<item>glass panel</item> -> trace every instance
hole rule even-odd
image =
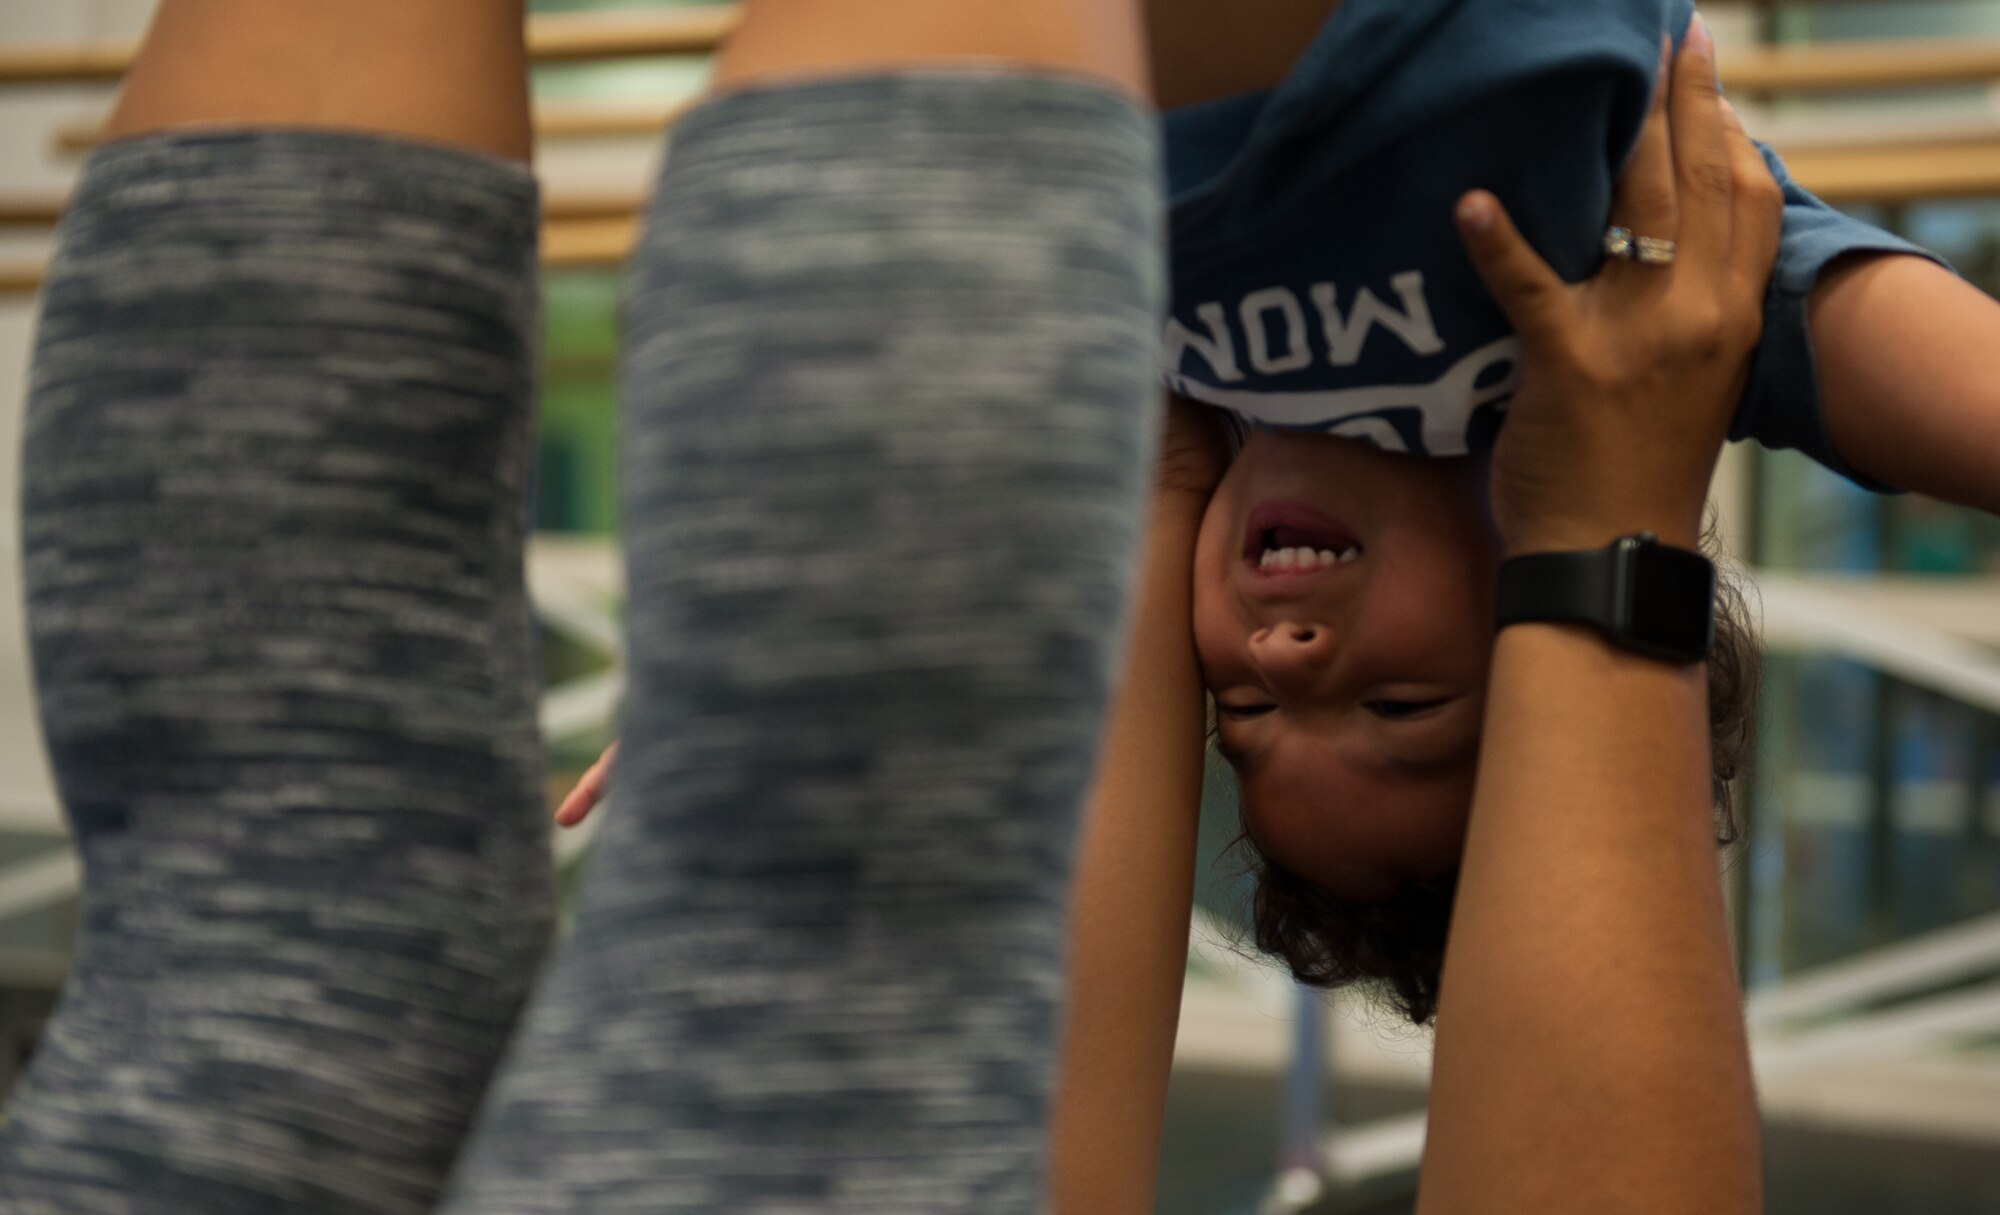
[[[1790,665],[1795,677],[1771,691],[1788,700],[1792,729],[1766,739],[1762,760],[1775,771],[1776,813],[1783,829],[1783,930],[1780,958],[1782,971],[1790,972],[1847,955],[1869,944],[1876,867],[1870,831],[1876,783],[1869,763],[1875,751],[1879,678],[1869,670],[1840,659],[1804,656]]]
[[[1966,914],[1961,888],[1961,864],[1966,860],[1972,802],[1972,712],[1940,695],[1898,685],[1891,691],[1893,767],[1890,795],[1891,825],[1888,929],[1896,939],[1950,924]]]
[[[1882,499],[1794,451],[1759,451],[1758,563],[1769,568],[1871,572],[1880,567],[1883,530]]]
[[[545,334],[541,412],[538,529],[611,535],[615,530],[615,352],[620,279],[616,273],[574,271],[548,274],[545,284]]]
[[[2000,715],[1982,714],[1977,722],[1975,770],[1980,774],[1980,815],[1968,845],[1962,890],[1971,915],[2000,910]]]

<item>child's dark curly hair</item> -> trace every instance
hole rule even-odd
[[[1386,900],[1363,902],[1341,899],[1263,857],[1245,831],[1236,842],[1256,883],[1252,906],[1253,939],[1259,950],[1283,959],[1297,979],[1313,986],[1334,987],[1366,979],[1384,982],[1393,1007],[1418,1025],[1430,1022],[1436,1013],[1447,930],[1457,883],[1456,870],[1425,882],[1408,884]],[[1762,657],[1741,589],[1732,580],[1718,577],[1714,646],[1707,662],[1717,843],[1730,844],[1741,835],[1731,798],[1731,782],[1745,767],[1753,749]]]

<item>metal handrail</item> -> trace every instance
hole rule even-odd
[[[1751,993],[1746,1003],[1746,1016],[1753,1030],[1775,1029],[1790,1021],[1824,1017],[1868,1004],[1954,983],[1984,973],[2000,973],[2000,912],[1836,962]]]

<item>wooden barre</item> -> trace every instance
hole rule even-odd
[[[0,297],[32,295],[39,291],[44,273],[44,267],[32,265],[0,265]]]
[[[545,15],[528,18],[526,35],[530,57],[535,64],[564,64],[632,57],[705,54],[716,50],[740,17],[735,5],[707,5],[675,9]],[[103,83],[123,76],[138,48],[134,41],[118,41],[44,46],[24,45],[0,46],[0,84]]]
[[[641,224],[635,214],[626,217],[548,224],[543,229],[541,254],[544,265],[553,268],[618,268],[623,266],[637,242]]]
[[[0,199],[0,228],[38,227],[53,226],[59,219],[64,205],[62,201],[54,199]]]
[[[1796,180],[1831,203],[1903,203],[2000,195],[2000,137],[1992,137],[1980,142],[1962,141],[1940,144],[1915,143],[1905,146],[1879,145],[1858,149],[1836,148],[1800,149],[1785,155],[1787,166]]]
[[[700,98],[690,98],[671,103],[641,104],[615,104],[567,102],[537,102],[532,117],[536,135],[539,140],[584,138],[657,137]],[[68,123],[58,128],[53,143],[58,151],[70,154],[86,153],[101,143],[99,122]]]
[[[1789,47],[1752,46],[1723,49],[1720,70],[1725,89],[1772,93],[1790,93],[1935,87],[2000,82],[2000,39],[1917,39],[1814,44]]]

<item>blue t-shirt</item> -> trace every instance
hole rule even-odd
[[[1451,214],[1463,192],[1481,186],[1499,196],[1527,240],[1569,282],[1596,273],[1615,180],[1637,140],[1657,74],[1661,33],[1685,34],[1692,0],[1344,0],[1278,88],[1170,111],[1164,115],[1170,198],[1173,299],[1164,348],[1167,386],[1189,398],[1228,408],[1256,423],[1357,437],[1391,450],[1450,456],[1488,447],[1517,381],[1517,341],[1465,256]],[[1793,182],[1769,148],[1763,150],[1786,195],[1782,242],[1766,298],[1763,336],[1731,436],[1799,450],[1866,485],[1835,453],[1823,422],[1806,318],[1806,299],[1824,265],[1844,253],[1868,250],[1934,255],[1831,208]]]

